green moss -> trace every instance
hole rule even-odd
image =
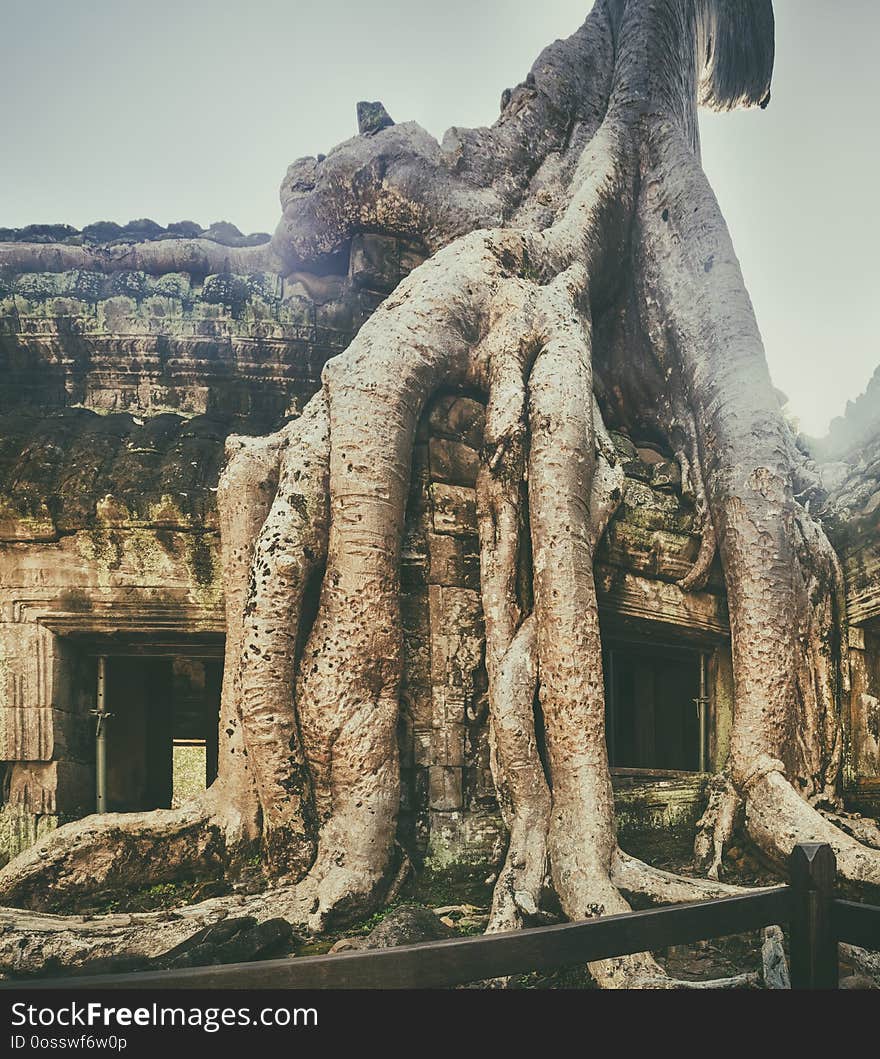
[[[440,871],[426,869],[411,876],[401,892],[401,902],[420,904],[433,908],[446,905],[467,903],[482,907],[490,905],[492,896],[492,886],[486,883],[487,874],[485,869],[477,870],[462,865]]]

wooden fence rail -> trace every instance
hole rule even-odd
[[[506,933],[327,956],[291,958],[232,965],[49,979],[28,978],[0,983],[0,988],[54,989],[267,988],[305,989],[324,988],[438,988],[535,971],[546,971],[779,925],[789,926],[791,983],[793,988],[836,988],[838,981],[838,941],[880,950],[880,908],[835,899],[835,860],[830,845],[802,844],[793,851],[790,864],[791,884],[738,896]]]

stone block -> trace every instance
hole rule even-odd
[[[469,690],[473,688],[475,671],[481,666],[483,651],[483,626],[480,593],[468,589],[431,585],[429,589],[429,600],[431,631],[431,680],[435,687],[455,687]]]
[[[414,751],[414,765],[417,767],[422,767],[426,768],[432,764],[433,744],[433,729],[420,729],[416,728],[413,733]]]
[[[436,686],[432,687],[432,728],[440,728],[449,725],[455,725],[464,724],[466,708],[470,701],[469,689],[452,686]]]
[[[428,539],[429,564],[428,569],[428,582],[433,585],[464,587],[476,591],[480,590],[480,564],[478,544],[474,538],[430,533]]]
[[[463,724],[448,723],[432,729],[431,766],[440,765],[449,767],[462,768],[464,764],[465,738],[465,729]]]
[[[429,427],[432,435],[445,437],[462,442],[477,450],[482,446],[485,415],[485,405],[470,398],[450,395],[444,395],[435,400],[429,412]]]
[[[372,291],[389,292],[397,285],[401,276],[400,257],[398,242],[395,238],[373,234],[358,234],[352,240],[350,259],[350,277],[356,285]]]
[[[475,488],[479,464],[479,455],[475,449],[463,443],[440,437],[432,437],[429,443],[430,472],[433,480],[471,488]]]
[[[52,706],[56,667],[55,637],[40,625],[16,622],[0,623],[0,708],[25,709]]]
[[[44,762],[51,761],[54,751],[54,715],[56,711],[46,707],[16,708],[2,707],[0,711],[0,761],[21,761]]]
[[[430,813],[430,834],[425,869],[437,872],[460,868],[476,868],[485,874],[497,870],[505,852],[507,841],[507,835],[499,812],[490,810],[474,812],[462,812],[448,811]]]
[[[59,822],[57,815],[35,814],[20,806],[7,804],[0,809],[0,867],[32,845],[45,834],[57,827]]]
[[[462,769],[458,767],[450,767],[439,765],[433,765],[428,768],[429,778],[429,808],[436,811],[454,811],[462,808],[463,802],[463,782]]]
[[[848,644],[851,649],[865,651],[865,634],[864,629],[850,625],[848,629]]]
[[[15,763],[10,771],[8,804],[18,806],[30,812],[41,814],[66,813],[73,815],[94,811],[95,790],[93,769],[83,764],[72,761],[54,761],[47,763]]]
[[[681,469],[677,461],[664,461],[653,465],[652,484],[656,489],[672,491],[679,490],[682,484]]]
[[[434,482],[431,486],[431,495],[433,507],[433,528],[436,533],[464,536],[476,536],[478,532],[475,494],[474,489]]]

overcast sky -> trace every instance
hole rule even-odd
[[[356,131],[355,101],[381,98],[396,121],[416,120],[439,138],[449,125],[488,125],[496,118],[501,90],[522,80],[544,43],[572,32],[586,15],[588,0],[221,0],[0,0],[5,49],[0,70],[0,126],[4,140],[0,168],[0,227],[59,221],[80,227],[97,220],[230,220],[244,231],[273,230],[279,214],[277,189],[288,163],[299,156],[324,152]],[[877,132],[879,5],[873,0],[777,0],[777,61],[769,110],[702,118],[704,163],[731,228],[763,334],[775,383],[788,394],[805,431],[824,434],[829,420],[863,389],[880,360],[880,293],[878,289]]]

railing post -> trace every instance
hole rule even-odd
[[[832,903],[834,896],[836,873],[836,860],[832,849],[828,844],[812,843],[801,843],[794,848],[789,860],[793,906],[790,940],[790,975],[792,989],[836,989],[838,985],[838,946],[832,925]]]

